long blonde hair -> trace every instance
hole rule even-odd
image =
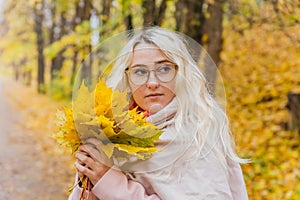
[[[225,162],[225,158],[228,157],[236,162],[242,163],[246,163],[247,160],[239,158],[235,152],[234,147],[234,141],[230,131],[228,119],[225,112],[218,104],[214,98],[209,92],[207,88],[207,83],[204,75],[199,68],[198,63],[193,57],[186,44],[185,36],[180,34],[157,27],[153,27],[145,29],[138,33],[130,35],[130,40],[124,47],[119,54],[107,80],[107,84],[114,89],[118,89],[122,91],[128,87],[128,83],[127,78],[124,72],[130,63],[133,51],[136,45],[142,42],[155,45],[173,62],[177,64],[178,70],[176,77],[176,83],[175,92],[178,104],[178,109],[175,118],[175,127],[179,133],[188,131],[192,126],[197,130],[194,139],[198,148],[196,150],[196,156],[199,158],[206,156],[212,150],[218,149],[213,146],[221,144],[223,153],[219,153],[221,160]]]

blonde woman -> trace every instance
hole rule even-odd
[[[165,131],[156,145],[163,151],[153,154],[152,158],[144,161],[136,160],[131,160],[117,166],[99,152],[89,156],[85,155],[88,147],[81,147],[76,155],[78,161],[75,165],[79,176],[88,176],[93,185],[92,194],[102,200],[139,200],[146,199],[185,200],[198,199],[243,200],[248,199],[240,164],[247,161],[238,157],[234,150],[232,137],[229,130],[227,116],[207,90],[205,78],[186,45],[184,37],[179,34],[156,27],[144,30],[132,36],[130,40],[121,51],[107,81],[108,86],[122,91],[128,88],[132,106],[138,106],[140,110],[148,112],[147,119]],[[78,185],[68,199],[78,199],[81,189]]]

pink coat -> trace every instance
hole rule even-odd
[[[110,169],[97,183],[92,190],[92,192],[98,199],[105,200],[157,200],[162,199],[171,200],[176,199],[180,200],[185,199],[203,199],[207,200],[211,199],[230,200],[228,199],[237,200],[247,200],[248,198],[240,166],[235,163],[230,163],[230,168],[228,176],[223,176],[217,172],[214,173],[214,168],[207,169],[202,171],[203,180],[198,176],[199,172],[190,171],[189,175],[194,175],[182,183],[181,182],[182,187],[181,189],[171,183],[166,183],[162,180],[162,186],[159,190],[160,194],[153,189],[150,185],[146,186],[143,182],[131,179],[122,172],[118,170]],[[82,189],[78,186],[76,186],[69,197],[69,200],[78,200]],[[197,193],[188,192],[188,187],[196,188]],[[171,196],[164,198],[163,196],[171,193]]]
[[[192,156],[195,148],[197,148],[194,143],[185,148],[181,148],[180,142],[173,138],[176,136],[172,117],[175,111],[175,106],[171,104],[166,107],[169,112],[159,113],[149,117],[149,121],[153,121],[157,125],[163,125],[165,132],[161,137],[158,147],[163,147],[162,152],[155,153],[151,159],[144,161],[137,161],[121,166],[122,171],[117,168],[111,168],[96,184],[91,191],[98,199],[105,200],[159,200],[157,199],[172,200],[244,200],[248,199],[242,172],[240,165],[228,158],[225,162],[226,167],[221,161],[218,153],[222,152],[218,144],[202,158],[196,159]],[[69,200],[78,200],[82,189],[77,185],[69,196]],[[163,115],[164,120],[161,120]],[[168,119],[165,119],[166,115]]]

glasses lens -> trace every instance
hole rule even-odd
[[[137,67],[132,68],[129,70],[129,74],[131,82],[135,84],[136,85],[141,85],[147,82],[149,71],[146,67],[135,66]]]
[[[160,66],[155,70],[157,78],[162,82],[168,82],[174,79],[174,78],[176,74],[176,69],[174,64],[169,63],[165,63],[165,64],[158,65]]]
[[[176,65],[175,65],[172,63],[163,63],[156,65],[156,70],[150,70],[155,72],[156,79],[157,77],[159,81],[164,82],[168,82],[172,80],[173,80],[176,75]],[[134,67],[129,69],[129,77],[131,82],[136,85],[141,85],[145,84],[148,80],[150,72],[150,71],[147,66],[136,66]]]

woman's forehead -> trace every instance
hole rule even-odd
[[[131,65],[147,63],[157,63],[163,61],[169,61],[169,60],[163,52],[156,46],[152,44],[143,43],[139,43],[134,49],[133,54],[131,58]]]

